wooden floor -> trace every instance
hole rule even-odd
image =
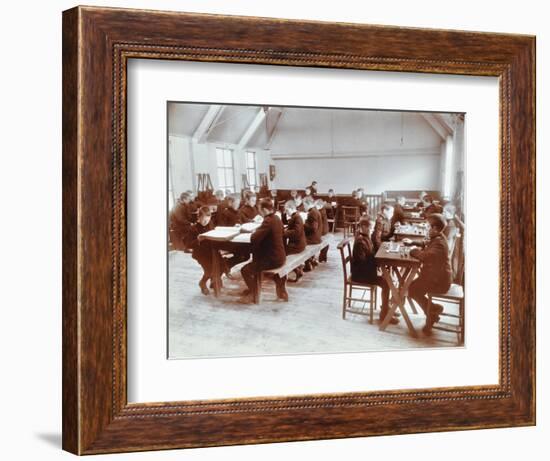
[[[258,305],[244,305],[237,303],[238,295],[245,287],[239,271],[240,265],[232,269],[237,280],[223,279],[224,287],[219,298],[201,293],[198,284],[203,271],[190,254],[179,252],[169,252],[169,350],[169,358],[214,357],[353,352],[418,348],[456,347],[456,334],[434,330],[431,337],[424,336],[421,331],[425,318],[423,314],[415,315],[408,311],[412,321],[419,332],[419,338],[411,337],[402,318],[398,325],[389,325],[385,331],[378,331],[378,309],[375,313],[375,323],[370,325],[366,316],[347,314],[346,320],[342,320],[343,279],[341,261],[336,245],[342,234],[333,234],[327,262],[321,264],[312,272],[306,274],[297,284],[287,283],[290,302],[277,301],[273,280],[264,281],[262,289],[262,303]],[[445,311],[457,311],[451,306],[445,306]]]

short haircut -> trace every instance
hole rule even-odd
[[[240,201],[240,196],[237,194],[228,194],[226,198],[228,204],[230,204],[230,205],[237,201]]]
[[[274,206],[273,201],[271,198],[264,198],[260,200],[260,204],[259,205],[260,209],[264,209],[266,210],[273,211],[274,210]]]
[[[203,206],[199,208],[198,213],[198,217],[205,216],[211,216],[212,213],[211,212],[210,208],[207,206]]]
[[[367,215],[363,215],[359,220],[359,226],[362,227],[369,227],[374,223],[374,219],[371,216]]]
[[[446,227],[447,223],[447,222],[445,218],[442,214],[438,213],[435,213],[428,216],[427,220],[431,227],[437,229],[441,232]]]
[[[257,195],[253,192],[248,190],[244,192],[243,196],[244,200],[249,200],[251,198],[256,196]]]
[[[331,192],[334,192],[334,188],[333,190],[332,188],[328,190],[329,194]]]
[[[191,198],[190,197],[190,195],[186,192],[184,192],[180,194],[179,199],[183,201],[183,200]]]
[[[423,196],[423,200],[427,202],[432,203],[433,201],[433,197],[431,195],[427,194]]]

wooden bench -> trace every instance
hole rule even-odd
[[[272,277],[277,285],[279,282],[286,289],[287,275],[303,264],[309,259],[317,255],[325,248],[329,247],[329,238],[323,237],[322,242],[318,244],[309,245],[300,253],[288,255],[287,254],[285,263],[280,267],[263,271],[257,278],[256,289],[254,295],[254,303],[259,304],[261,300],[261,286],[263,276]]]

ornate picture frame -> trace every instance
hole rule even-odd
[[[531,36],[289,20],[88,7],[77,7],[63,12],[63,449],[76,454],[86,454],[302,440],[533,425],[535,421],[535,38]],[[389,391],[151,403],[127,403],[126,148],[127,61],[132,58],[278,65],[498,77],[500,90],[500,302],[499,385]]]

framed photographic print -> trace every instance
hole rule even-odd
[[[530,36],[88,7],[77,7],[63,13],[63,449],[84,454],[531,425],[535,424],[535,38]]]

